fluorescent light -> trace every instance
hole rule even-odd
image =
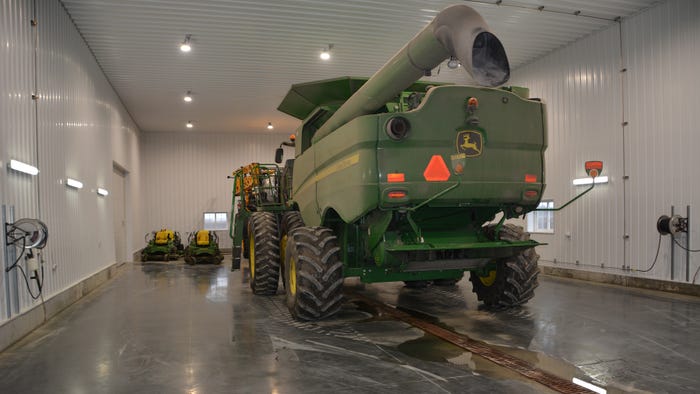
[[[66,181],[67,186],[69,186],[78,189],[82,189],[83,187],[83,183],[77,180],[71,178],[67,178]]]
[[[608,176],[601,176],[594,178],[588,177],[584,178],[580,178],[574,179],[572,183],[576,186],[583,185],[589,185],[593,183],[593,179],[595,179],[595,184],[604,184],[609,182]]]
[[[186,125],[187,128],[193,128],[193,123],[190,121],[188,121],[188,123]]]
[[[267,129],[269,130],[273,130],[274,128],[274,127],[271,122],[268,122]]]
[[[108,196],[109,193],[108,190],[107,190],[103,188],[97,188],[97,194],[101,195],[102,196]]]
[[[39,172],[38,168],[30,165],[26,163],[15,160],[10,160],[10,164],[9,165],[11,169],[20,172],[31,175],[37,175]]]
[[[185,102],[192,102],[193,99],[191,95],[191,91],[187,91],[187,92],[183,99],[184,99]]]
[[[590,390],[599,394],[606,394],[607,390],[603,388],[597,386],[574,377],[572,380],[573,383],[580,386]]]

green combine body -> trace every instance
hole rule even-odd
[[[276,294],[280,273],[286,290],[287,306],[295,319],[310,320],[328,317],[340,309],[343,283],[344,277],[358,277],[364,282],[404,281],[409,286],[453,285],[468,271],[479,301],[498,307],[521,305],[533,297],[538,275],[536,243],[521,228],[504,222],[536,209],[545,187],[544,154],[547,144],[545,105],[538,100],[529,98],[527,88],[501,87],[509,78],[509,66],[502,45],[472,8],[459,4],[444,10],[370,79],[347,77],[294,85],[277,109],[302,121],[295,134],[295,159],[287,160],[284,172],[292,177],[290,189],[278,183],[273,207],[237,211],[247,219],[235,232],[251,262],[251,287],[256,294]],[[463,86],[416,81],[449,58],[457,59],[480,86]],[[289,183],[289,177],[276,170],[275,177]]]
[[[219,248],[218,240],[218,236],[214,231],[200,230],[190,233],[187,246],[184,251],[184,258],[185,262],[192,265],[197,264],[220,264],[223,260],[223,256]]]

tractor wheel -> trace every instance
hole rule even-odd
[[[483,277],[476,272],[471,272],[470,279],[473,285],[473,290],[477,295],[478,301],[483,301],[486,306],[495,307],[511,307],[521,305],[525,303],[534,296],[534,290],[538,285],[538,278],[539,271],[537,262],[539,257],[533,248],[528,248],[513,256],[499,260],[496,268]],[[509,241],[522,241],[529,240],[529,234],[523,231],[522,227],[506,223],[501,229],[498,239]],[[489,226],[485,232],[494,239],[495,226]]]
[[[303,220],[300,213],[297,210],[283,213],[280,225],[280,261],[282,262],[281,273],[283,280],[283,285],[286,289],[287,284],[286,280],[287,276],[284,273],[285,265],[284,267],[286,247],[289,235],[294,229],[304,226]]]
[[[286,297],[287,306],[293,318],[297,320],[316,320],[328,317],[338,312],[342,304],[343,264],[339,256],[340,249],[337,238],[333,235],[332,230],[322,227],[299,227],[289,234],[285,255]]]
[[[419,289],[428,287],[429,283],[429,281],[425,280],[413,280],[411,281],[404,281],[405,287],[415,289]]]
[[[463,277],[463,273],[459,278],[443,279],[437,279],[433,280],[433,284],[439,286],[445,286],[445,287],[449,286],[453,286],[457,284]]]
[[[275,214],[268,212],[255,212],[250,216],[248,232],[249,236],[248,241],[250,252],[249,262],[250,268],[250,285],[254,294],[261,295],[272,295],[277,292],[280,266],[279,255],[278,227]]]

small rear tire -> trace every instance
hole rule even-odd
[[[477,294],[478,300],[490,307],[512,307],[524,304],[534,296],[534,291],[538,284],[539,269],[537,264],[539,257],[533,248],[528,248],[513,256],[499,260],[496,269],[491,271],[486,275],[481,275],[477,272],[471,272],[470,279],[473,285],[473,292]],[[522,227],[506,223],[501,229],[498,239],[509,241],[525,241],[530,239],[529,233],[524,232]],[[494,239],[494,226],[490,226],[485,231]]]

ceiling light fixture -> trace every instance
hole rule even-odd
[[[194,127],[192,121],[188,121],[188,123],[186,125],[187,128],[192,128]]]
[[[450,57],[449,61],[447,63],[448,68],[453,69],[460,67],[460,63],[459,60],[454,57]]]
[[[9,168],[13,170],[34,176],[38,174],[39,172],[38,168],[23,162],[11,159],[9,164]]]
[[[183,99],[184,99],[185,102],[192,102],[192,96],[191,91],[188,90],[186,94]]]
[[[184,41],[181,43],[180,50],[183,52],[190,52],[191,50],[191,43],[190,45],[191,38],[191,34],[187,34],[185,37]]]
[[[108,196],[109,193],[108,190],[107,190],[103,188],[97,188],[97,191],[96,191],[98,195],[103,196],[103,197]]]
[[[77,180],[71,178],[67,178],[66,181],[66,185],[73,188],[78,189],[82,189],[83,187],[83,183]]]
[[[325,61],[325,60],[329,60],[331,57],[330,51],[331,51],[334,45],[332,44],[328,44],[328,46],[322,49],[322,51],[320,54],[320,58]]]
[[[267,129],[269,130],[273,130],[274,128],[274,127],[271,122],[268,122]]]

